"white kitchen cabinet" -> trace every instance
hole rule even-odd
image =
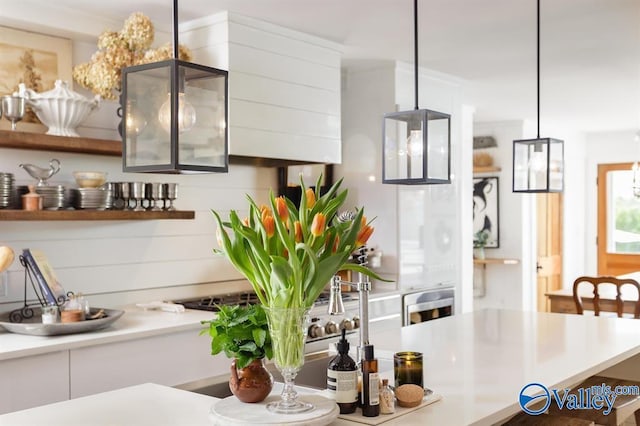
[[[228,12],[223,12],[186,23],[181,26],[181,41],[193,51],[196,63],[229,70],[229,155],[324,163],[341,163],[341,111],[340,102],[341,74],[340,67],[342,46],[320,38]]]
[[[402,325],[402,300],[400,294],[392,294],[390,295],[374,295],[370,296],[368,308],[369,314],[369,334],[372,336],[383,331],[394,330],[399,330]]]
[[[0,414],[39,406],[69,399],[69,351],[58,351],[51,353],[6,360],[0,362]]]
[[[74,398],[148,382],[172,386],[206,377],[223,374],[229,370],[230,361],[224,355],[210,356],[210,339],[199,335],[196,329],[182,332],[149,337],[141,339],[106,344],[70,350],[70,397]]]

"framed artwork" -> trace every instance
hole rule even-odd
[[[0,66],[0,95],[8,95],[18,90],[18,83],[24,83],[29,88],[39,93],[53,89],[56,79],[67,81],[72,87],[72,40],[35,33],[0,26],[0,58],[2,58],[2,66]],[[27,122],[39,122],[33,113],[29,111],[22,121]]]
[[[473,179],[473,232],[474,236],[480,231],[484,231],[488,233],[488,237],[485,248],[499,248],[499,177],[479,177]]]

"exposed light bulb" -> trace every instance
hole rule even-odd
[[[178,131],[181,133],[191,130],[194,126],[196,122],[196,112],[194,107],[187,101],[184,93],[180,92],[178,100]],[[167,93],[167,99],[160,108],[158,114],[158,120],[165,131],[169,133],[171,125],[171,94]]]
[[[130,107],[126,115],[125,121],[127,133],[130,134],[140,135],[141,132],[146,128],[147,122],[144,117],[139,110],[133,107]]]
[[[546,153],[541,151],[539,152],[535,151],[531,155],[528,165],[529,170],[535,172],[542,172],[546,171]]]
[[[418,157],[423,155],[423,139],[421,130],[411,130],[409,136],[407,140],[407,150],[409,155]]]

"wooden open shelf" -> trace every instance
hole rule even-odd
[[[0,221],[61,221],[102,220],[143,220],[166,219],[194,219],[195,215],[195,211],[147,211],[139,212],[135,211],[113,210],[44,210],[36,211],[14,210],[8,209],[4,210],[0,209]]]
[[[473,173],[489,173],[500,172],[502,168],[495,166],[478,167],[474,166],[473,169]]]
[[[0,148],[11,148],[33,150],[40,150],[89,154],[109,156],[122,156],[122,142],[118,140],[113,140],[97,139],[78,137],[54,136],[50,135],[6,130],[0,130]]]

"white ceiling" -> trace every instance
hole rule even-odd
[[[640,128],[640,0],[541,0],[541,133],[564,126],[585,132]],[[536,119],[536,4],[535,0],[419,0],[420,45],[419,62],[420,66],[461,77],[469,83],[465,88],[465,102],[476,106],[476,121]],[[345,46],[344,65],[355,59],[395,59],[413,63],[413,2],[409,0],[181,0],[178,19],[182,22],[227,10],[339,42]],[[159,31],[170,31],[172,0],[54,0],[20,0],[85,12],[121,23],[131,12],[140,11],[150,17]]]

